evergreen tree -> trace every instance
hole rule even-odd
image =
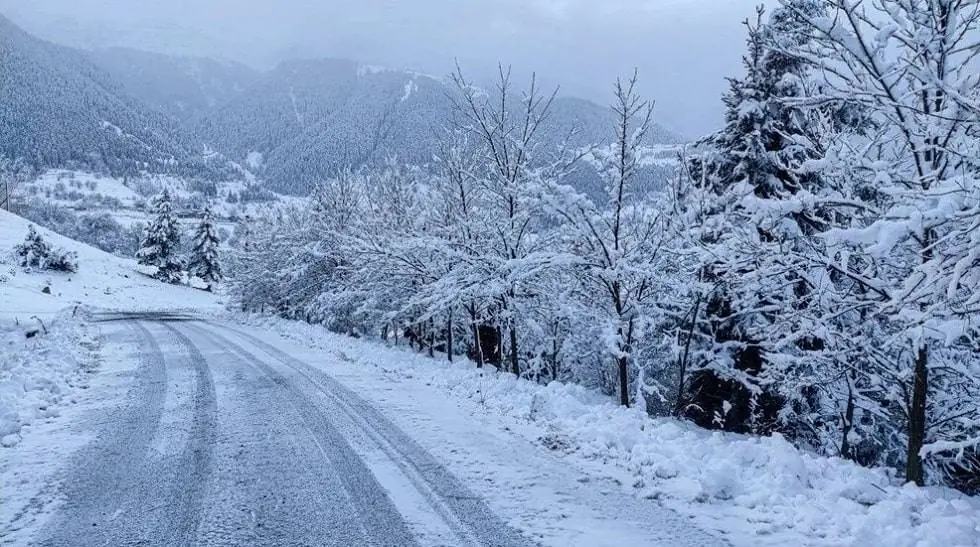
[[[980,371],[974,366],[980,333],[977,329],[980,264],[977,260],[980,183],[977,179],[980,83],[975,68],[980,21],[980,0],[943,0],[860,3],[847,0],[824,0],[831,17],[808,14],[788,0],[782,1],[813,35],[812,41],[782,50],[832,74],[810,102],[819,106],[830,103],[861,104],[872,129],[834,140],[828,159],[841,190],[836,201],[847,205],[846,222],[822,235],[825,246],[813,261],[826,267],[826,280],[820,288],[825,312],[810,319],[842,347],[836,350],[852,378],[845,423],[857,440],[872,437],[882,445],[870,459],[858,454],[862,460],[904,467],[906,480],[920,485],[939,480],[974,493],[980,483],[980,392]],[[866,429],[865,421],[881,424],[880,428]]]
[[[219,240],[214,222],[211,208],[209,206],[204,209],[201,221],[197,228],[194,238],[194,245],[189,270],[190,274],[199,278],[207,283],[209,291],[213,290],[213,285],[223,280],[223,275],[219,260]]]
[[[742,79],[730,79],[730,89],[723,99],[726,108],[725,127],[701,143],[703,151],[691,169],[703,187],[701,199],[706,205],[699,238],[705,250],[701,277],[714,288],[704,297],[703,347],[700,369],[692,373],[685,404],[695,411],[689,416],[704,427],[717,427],[731,431],[764,433],[778,429],[787,403],[783,393],[776,394],[768,366],[774,360],[767,353],[776,328],[790,328],[785,316],[805,304],[809,288],[798,266],[785,260],[789,252],[806,249],[813,234],[828,226],[827,213],[812,205],[807,197],[821,192],[822,181],[819,172],[809,168],[809,162],[824,157],[814,127],[814,115],[796,104],[808,95],[809,65],[781,52],[781,45],[809,40],[794,10],[799,9],[811,14],[820,8],[813,0],[795,0],[793,9],[778,8],[766,23],[760,7],[757,24],[746,23],[749,33],[744,64],[747,73]],[[798,400],[797,394],[788,394],[789,399]]]
[[[136,256],[140,265],[155,267],[157,271],[154,275],[157,279],[170,283],[179,283],[182,276],[182,266],[176,256],[180,241],[180,235],[178,221],[173,211],[169,191],[165,190],[161,194],[153,198],[151,205],[151,211],[155,216],[144,232],[140,247]]]

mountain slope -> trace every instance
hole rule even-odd
[[[287,61],[264,74],[237,63],[185,57],[177,57],[118,48],[83,52],[37,40],[0,16],[0,155],[25,159],[37,169],[64,168],[105,172],[118,177],[147,172],[220,180],[249,176],[222,155],[250,168],[273,189],[303,195],[343,167],[377,165],[390,155],[411,164],[429,164],[440,147],[440,135],[450,116],[453,87],[448,81],[407,71],[378,69],[343,60],[329,59]],[[542,149],[554,149],[576,128],[572,146],[609,142],[615,119],[608,108],[580,99],[560,97],[553,104],[552,115],[541,129]],[[657,126],[651,133],[650,144],[679,142],[680,138]],[[597,187],[597,176],[585,165],[576,185],[584,188]]]
[[[129,175],[144,171],[216,178],[226,175],[228,171],[220,158],[205,156],[202,142],[180,127],[176,121],[148,109],[122,91],[108,76],[77,51],[34,38],[0,16],[0,102],[0,155],[24,159],[38,169],[53,167],[85,168],[120,175]]]
[[[305,193],[340,167],[376,164],[391,154],[408,163],[422,164],[430,162],[439,145],[439,132],[450,116],[452,86],[439,79],[406,71],[375,69],[344,60],[323,59],[290,61],[265,74],[246,92],[208,113],[197,128],[199,134],[238,161],[262,157],[261,175],[276,189],[294,193]],[[575,126],[579,131],[571,145],[582,145],[607,141],[612,132],[614,120],[609,109],[584,100],[560,97],[554,102],[552,115],[541,131],[545,147],[557,146]],[[658,126],[652,133],[651,144],[679,142],[679,138]]]
[[[161,112],[188,124],[193,124],[208,111],[230,101],[242,93],[260,77],[260,72],[237,62],[191,57],[176,57],[125,48],[109,48],[86,52],[87,58],[114,78],[129,94]]]

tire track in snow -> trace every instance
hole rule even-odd
[[[177,506],[168,511],[171,516],[177,519],[169,545],[189,545],[196,536],[203,513],[201,509],[207,484],[211,471],[216,435],[217,400],[212,372],[200,350],[185,336],[169,324],[160,322],[179,342],[191,359],[196,375],[196,381],[193,399],[194,410],[190,432],[190,439],[177,464],[179,468],[186,471],[186,476],[181,479],[182,486],[177,489],[177,498],[172,504]]]
[[[293,357],[273,346],[248,334],[227,326],[219,326],[223,330],[233,333],[289,367],[335,401],[338,408],[376,443],[416,486],[461,542],[453,545],[484,545],[498,547],[513,547],[537,544],[506,523],[492,511],[485,501],[470,490],[435,458],[369,403],[331,377],[327,373]],[[193,327],[221,340],[244,353],[249,353],[223,336],[213,332],[215,325],[207,324],[213,330],[205,331],[198,326]]]
[[[347,547],[367,544],[361,520],[331,462],[324,458],[318,443],[289,397],[276,382],[260,369],[230,350],[216,343],[211,336],[205,337],[196,332],[184,331],[206,357],[214,376],[220,402],[213,474],[209,478],[207,503],[203,509],[196,544],[212,546],[253,545]]]
[[[351,504],[357,509],[364,535],[365,545],[384,547],[410,547],[418,544],[401,515],[374,476],[343,436],[323,414],[321,410],[296,386],[267,363],[246,350],[217,334],[192,325],[184,324],[183,328],[189,328],[216,345],[238,355],[251,365],[266,375],[284,392],[290,396],[289,401],[300,414],[324,455],[337,469],[337,475],[343,484]]]
[[[167,386],[167,371],[166,362],[156,340],[143,325],[132,323],[144,342],[140,345],[149,350],[143,352],[134,383],[127,395],[127,402],[101,430],[95,440],[76,454],[65,472],[60,475],[63,503],[39,536],[41,545],[119,545],[131,542],[138,533],[143,516],[125,512],[126,507],[144,507],[150,500],[150,489],[141,484],[150,473],[148,458],[152,443],[159,431],[163,415]]]
[[[12,515],[11,519],[0,528],[0,544],[7,545],[11,544],[10,535],[34,524],[37,518],[46,512],[51,505],[57,502],[58,495],[63,489],[64,472],[60,471],[53,477],[47,479],[42,487],[25,505]],[[164,377],[155,382],[138,372],[153,364],[144,359],[141,367],[137,367],[136,378],[142,377],[145,382],[155,383],[161,386],[166,386],[165,369],[161,369]],[[139,396],[134,395],[135,391],[142,388],[145,392],[146,387],[138,382],[127,391],[126,400],[131,402],[141,400]],[[134,323],[126,322],[124,326],[126,334],[140,337],[141,333],[137,328]],[[162,416],[162,395],[158,407]],[[121,412],[126,412],[125,406]],[[159,418],[155,423],[159,424]]]

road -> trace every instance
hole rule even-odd
[[[83,546],[406,546],[617,546],[621,545],[702,546],[726,544],[657,504],[622,492],[616,482],[583,475],[546,450],[459,408],[431,388],[411,383],[393,383],[385,371],[345,364],[343,351],[305,350],[267,333],[177,314],[103,314],[104,365],[76,411],[36,429],[0,467],[0,499],[0,545]]]
[[[95,439],[75,455],[64,473],[60,506],[33,539],[34,544],[55,546],[98,545],[328,545],[361,546],[467,545],[519,546],[536,544],[497,517],[490,508],[406,434],[358,396],[322,372],[243,332],[178,318],[129,318],[108,331],[136,348],[140,364],[124,404],[101,427]],[[361,455],[367,451],[383,454],[387,461],[370,465]]]

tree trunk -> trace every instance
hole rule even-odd
[[[453,362],[453,355],[454,351],[453,344],[453,319],[452,310],[450,310],[448,314],[447,325],[447,339],[446,343],[447,357],[449,362]]]
[[[852,448],[850,445],[849,435],[853,428],[853,421],[855,409],[854,398],[852,386],[850,379],[848,379],[848,394],[842,430],[842,442],[840,452],[842,457],[849,460],[855,460]]]
[[[928,356],[927,347],[923,346],[919,349],[915,364],[911,407],[909,412],[907,465],[906,472],[906,480],[914,482],[919,486],[923,486],[925,477],[921,452],[925,441],[926,425],[926,413],[928,378]]]
[[[475,352],[477,357],[477,367],[481,369],[484,365],[484,357],[482,345],[480,336],[479,325],[474,321],[472,324],[472,328],[473,332]]]
[[[474,339],[474,346],[476,355],[477,367],[482,369],[484,365],[484,356],[481,342],[479,325],[477,319],[477,311],[475,305],[468,305],[466,309],[469,313]]]
[[[504,356],[503,335],[502,328],[499,326],[494,327],[495,333],[495,343],[494,350],[492,354],[492,362],[496,368],[503,371],[504,365]]]
[[[629,407],[630,403],[628,379],[629,354],[631,354],[634,325],[633,319],[630,319],[625,334],[622,326],[618,328],[619,341],[619,347],[621,355],[617,360],[619,381],[620,401],[622,406]]]
[[[557,331],[552,340],[551,373],[552,380],[557,381],[559,372],[558,359],[558,353],[559,353],[557,337]]]
[[[630,406],[630,402],[628,386],[628,357],[624,355],[618,358],[618,367],[620,390],[620,402],[622,406],[628,407]]]
[[[429,329],[429,349],[428,353],[430,358],[434,358],[435,345],[436,339],[434,321],[434,319],[430,319],[428,327]]]
[[[697,319],[702,298],[702,294],[699,292],[694,306],[684,350],[679,363],[679,374],[677,394],[675,404],[674,415],[679,417],[682,413],[684,409],[684,393],[686,380],[687,368],[691,343],[694,335],[694,331],[697,325]]]
[[[511,326],[510,331],[510,348],[511,370],[514,374],[519,376],[520,372],[518,346],[516,326]]]

